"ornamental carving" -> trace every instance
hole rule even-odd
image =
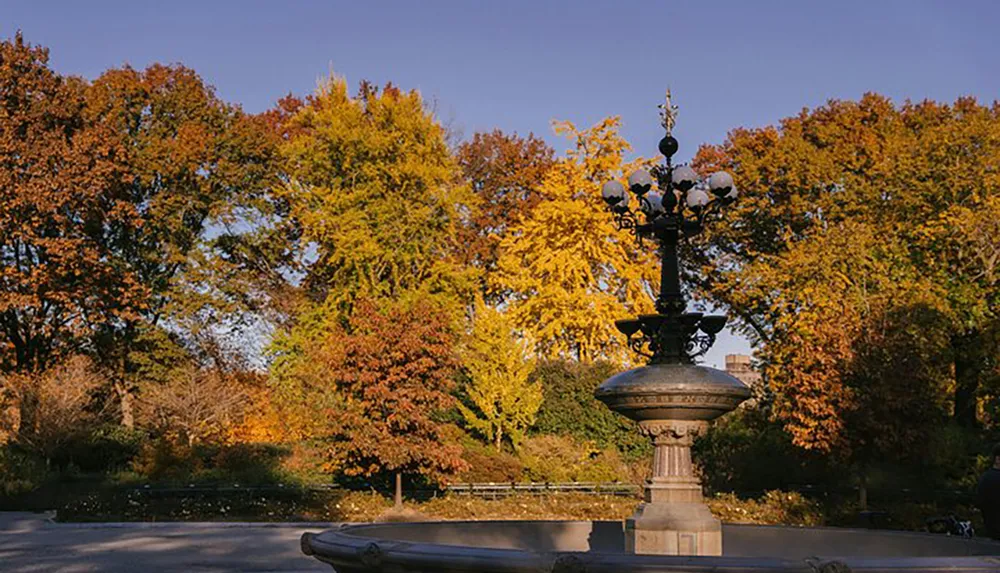
[[[640,431],[648,437],[652,438],[655,445],[690,445],[696,436],[703,432],[707,427],[707,422],[698,420],[685,421],[675,420],[673,421],[666,421],[644,422],[640,423]]]

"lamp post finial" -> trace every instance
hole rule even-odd
[[[666,91],[664,103],[658,106],[660,110],[661,124],[666,131],[667,135],[671,135],[676,122],[676,118],[679,106],[672,104],[671,90],[668,88]]]

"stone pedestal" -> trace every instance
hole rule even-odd
[[[626,524],[626,550],[638,554],[700,555],[722,555],[721,522],[713,516],[703,501],[701,484],[695,473],[691,457],[691,446],[695,437],[707,427],[707,421],[669,421],[641,422],[640,427],[654,442],[653,475],[644,488],[644,501]]]
[[[595,396],[613,410],[637,421],[642,432],[652,439],[655,448],[652,476],[644,488],[644,501],[626,524],[626,546],[628,551],[639,554],[696,555],[722,555],[721,523],[712,516],[702,497],[702,488],[691,459],[691,447],[696,436],[707,428],[710,421],[732,410],[751,395],[749,389],[737,379],[715,369],[687,364],[652,364],[615,375],[604,382],[595,392]]]

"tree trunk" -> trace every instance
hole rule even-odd
[[[127,428],[132,429],[135,427],[134,414],[134,406],[133,397],[126,384],[120,381],[115,383],[115,390],[119,398],[121,410],[121,424]]]
[[[859,477],[859,505],[860,511],[866,511],[868,506],[868,501],[867,478],[864,470]]]
[[[976,329],[962,333],[951,338],[953,356],[955,383],[953,420],[961,427],[966,428],[974,428],[978,427],[976,400],[981,378],[983,358],[982,340],[980,334]]]
[[[397,471],[395,475],[395,494],[394,498],[395,508],[402,508],[402,473]]]
[[[502,430],[499,426],[495,432],[495,439],[494,443],[496,451],[500,452],[502,448]]]

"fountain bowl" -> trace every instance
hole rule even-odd
[[[925,533],[839,528],[770,526],[723,524],[724,551],[722,556],[683,556],[634,554],[625,551],[625,533],[622,521],[483,521],[479,522],[439,522],[348,525],[318,534],[305,533],[301,540],[303,552],[332,566],[338,573],[384,572],[485,573],[605,573],[639,571],[646,573],[772,572],[791,573],[902,573],[916,571],[947,571],[951,573],[983,573],[1000,571],[1000,543],[988,540]]]
[[[595,390],[594,396],[607,405],[610,409],[639,422],[651,420],[687,420],[710,421],[734,409],[751,395],[750,390],[741,381],[722,371],[708,367],[685,364],[655,364],[629,370],[610,377]]]

